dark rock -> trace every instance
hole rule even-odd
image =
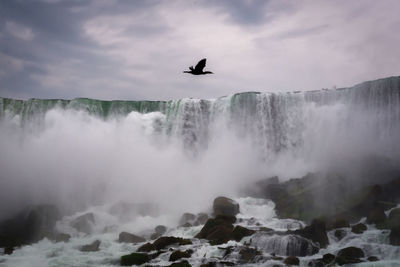
[[[377,224],[384,223],[386,219],[386,216],[383,208],[379,206],[373,208],[368,212],[367,219],[367,223],[370,224]]]
[[[284,264],[289,265],[297,265],[297,267],[300,263],[299,258],[292,256],[290,256],[286,258],[285,259],[283,262]]]
[[[140,265],[145,263],[151,260],[151,258],[148,254],[144,253],[130,253],[132,254],[125,255],[121,257],[120,264],[121,266],[125,266]]]
[[[233,230],[232,235],[232,239],[239,242],[242,238],[248,236],[252,235],[255,231],[253,230],[248,229],[244,227],[237,225]]]
[[[348,221],[349,220],[343,219],[338,219],[329,224],[328,228],[331,229],[343,228],[350,227],[350,225]]]
[[[327,253],[328,254],[324,254],[322,260],[325,264],[329,264],[331,262],[335,259],[335,256],[333,254]]]
[[[303,229],[301,229],[294,231],[294,233],[304,237],[313,241],[314,242],[319,243],[319,244],[321,248],[325,248],[329,243],[329,241],[326,233],[326,229],[325,222],[321,220],[317,219],[314,219],[311,224],[310,226],[307,226]]]
[[[213,245],[225,243],[231,239],[232,235],[233,228],[234,228],[232,223],[236,221],[235,217],[223,216],[218,216],[214,219],[209,219],[205,224],[201,230],[194,238],[200,238],[209,240]]]
[[[93,213],[87,213],[85,214],[80,216],[73,220],[70,224],[70,225],[78,231],[81,232],[88,234],[90,234],[92,231],[93,224],[95,223],[95,219]]]
[[[174,251],[171,255],[170,254],[169,261],[176,261],[182,258],[190,258],[193,252],[193,250],[188,250],[184,251],[176,250],[178,251]]]
[[[233,225],[230,225],[226,224],[224,225],[220,225],[214,228],[213,229],[206,237],[207,240],[209,240],[211,245],[223,244],[231,240],[233,228]]]
[[[137,236],[133,234],[126,232],[121,232],[119,235],[119,242],[128,243],[140,243],[146,241],[143,237]]]
[[[149,243],[147,243],[139,247],[137,251],[140,252],[149,252],[155,250],[156,250],[156,248],[153,244]]]
[[[366,259],[371,262],[379,261],[379,258],[375,256],[371,256]]]
[[[400,225],[398,226],[397,226],[393,228],[392,229],[389,236],[390,243],[391,245],[400,246]]]
[[[0,222],[0,247],[11,247],[20,246],[26,244],[32,244],[46,237],[51,239],[55,232],[55,224],[61,217],[61,216],[57,208],[53,205],[35,205],[25,209],[13,217],[4,221]]]
[[[334,233],[335,237],[340,241],[342,238],[346,236],[346,231],[345,231],[341,229],[336,229]]]
[[[396,208],[396,209],[391,210],[388,217],[389,220],[395,220],[399,222],[400,224],[400,208]]]
[[[68,242],[71,237],[69,234],[61,233],[56,233],[54,237],[54,241],[57,242]]]
[[[391,229],[395,227],[400,225],[400,208],[395,208],[397,209],[394,209],[390,212],[388,217],[387,220],[382,223],[377,223],[376,226],[377,228],[382,229]]]
[[[366,225],[362,223],[359,223],[357,224],[353,226],[352,226],[351,230],[352,232],[358,234],[362,234],[365,230],[366,232],[367,228]]]
[[[80,249],[80,251],[85,252],[94,252],[99,251],[99,247],[101,243],[99,240],[95,240],[93,243],[86,245],[82,246]]]
[[[256,249],[254,248],[244,247],[239,251],[240,259],[241,261],[246,263],[250,263],[254,262],[256,257],[261,255],[261,253]]]
[[[173,264],[166,266],[169,267],[191,267],[191,266],[188,261],[185,260],[177,263],[171,263]]]
[[[165,236],[158,238],[153,244],[157,251],[165,248],[168,246],[175,244],[181,245],[185,245],[192,244],[192,243],[190,240],[177,237],[169,236]]]
[[[4,250],[4,254],[7,255],[11,255],[13,253],[14,249],[13,247],[5,247]]]
[[[235,201],[229,198],[220,196],[216,198],[213,203],[213,207],[214,215],[219,216],[217,215],[228,216],[234,216],[239,213],[239,204]]]
[[[349,264],[353,264],[363,262],[359,259],[364,257],[364,253],[362,249],[355,247],[346,247],[348,248],[341,249],[338,253],[336,259],[336,263],[338,263],[340,265]]]

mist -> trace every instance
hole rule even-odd
[[[111,205],[120,201],[132,203],[155,203],[163,214],[181,214],[186,211],[197,212],[208,210],[213,198],[219,195],[238,196],[243,188],[261,179],[276,175],[283,181],[290,178],[300,177],[308,173],[333,169],[350,172],[363,167],[351,163],[372,155],[400,160],[400,148],[397,140],[400,135],[399,106],[389,106],[390,109],[383,109],[378,105],[366,104],[366,99],[372,103],[379,103],[377,96],[366,98],[362,86],[359,90],[364,98],[362,106],[354,100],[355,88],[343,98],[333,99],[326,96],[339,95],[340,92],[321,92],[318,101],[306,94],[248,94],[236,95],[208,101],[206,105],[199,100],[187,99],[175,102],[174,115],[161,112],[139,113],[134,111],[123,115],[112,115],[105,118],[81,109],[55,107],[24,119],[19,115],[8,113],[3,116],[0,126],[0,203],[1,217],[5,217],[27,205],[49,203],[55,204],[67,214],[84,210],[95,205]],[[353,179],[362,179],[354,175]]]

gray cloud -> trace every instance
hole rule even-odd
[[[210,98],[246,90],[278,91],[309,90],[336,85],[345,86],[366,80],[399,74],[400,64],[397,59],[400,55],[400,38],[396,33],[400,23],[396,10],[400,9],[400,3],[394,0],[353,2],[353,1],[321,2],[267,1],[248,0],[244,1],[117,1],[18,1],[0,1],[0,96],[20,98],[62,98],[85,97],[108,99],[172,99],[186,97]],[[207,68],[215,72],[215,76],[193,77],[182,74],[183,70],[203,57],[208,57]]]

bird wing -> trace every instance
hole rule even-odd
[[[201,60],[200,60],[195,67],[195,71],[197,71],[202,72],[206,64],[206,58],[205,58]]]

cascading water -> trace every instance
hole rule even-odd
[[[400,77],[391,77],[340,89],[286,93],[261,93],[253,92],[241,93],[210,100],[184,99],[173,101],[104,101],[88,99],[58,100],[19,100],[0,98],[0,207],[0,219],[7,216],[17,209],[28,204],[55,203],[67,214],[94,208],[108,224],[119,223],[95,207],[111,205],[120,201],[150,203],[158,205],[160,212],[157,222],[172,226],[176,216],[185,211],[198,212],[206,210],[213,198],[221,194],[237,196],[240,189],[261,178],[276,175],[282,178],[300,177],[308,172],[323,170],[333,162],[376,155],[400,162]],[[290,236],[277,236],[256,238],[252,244],[266,247],[270,252],[281,253],[289,249],[288,255],[312,255],[313,244],[300,239],[290,240]],[[301,226],[301,222],[279,220],[274,213],[265,218],[256,218],[260,224],[268,227],[285,228],[289,225]],[[150,223],[143,218],[128,226],[120,226],[142,231]],[[250,209],[241,214],[247,223],[250,219],[246,215]],[[400,252],[394,249],[389,259]]]

